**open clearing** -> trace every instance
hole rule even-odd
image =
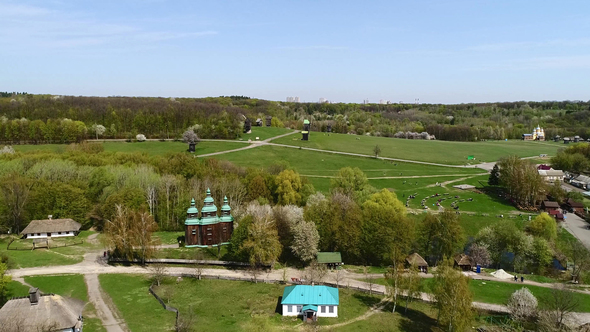
[[[527,142],[519,140],[474,142],[440,141],[413,140],[379,137],[326,133],[310,132],[310,141],[302,141],[299,135],[286,136],[272,141],[276,143],[329,150],[373,155],[373,148],[377,145],[382,149],[379,156],[453,165],[463,165],[469,163],[474,164],[484,162],[493,162],[506,155],[514,154],[523,157],[533,157],[542,154],[555,155],[558,148],[564,145],[559,143],[547,142]],[[467,157],[472,155],[476,157],[476,161],[468,161]]]

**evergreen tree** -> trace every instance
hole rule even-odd
[[[495,164],[492,170],[489,178],[488,183],[491,186],[495,186],[499,185],[499,169],[497,164]]]

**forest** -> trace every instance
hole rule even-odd
[[[558,135],[562,137],[578,135],[584,138],[590,137],[590,102],[574,101],[512,102],[496,103],[444,105],[440,104],[394,104],[294,103],[270,101],[239,96],[200,98],[95,97],[83,97],[1,93],[0,98],[0,141],[13,144],[30,143],[65,143],[78,142],[87,138],[111,138],[134,139],[138,133],[156,139],[178,139],[187,128],[192,127],[200,138],[215,138],[234,139],[240,137],[246,117],[254,121],[269,115],[273,117],[272,126],[302,129],[304,119],[310,119],[312,131],[326,131],[329,125],[333,132],[376,136],[393,137],[398,131],[427,132],[441,140],[467,141],[509,139],[519,139],[538,125],[542,126],[549,138]]]

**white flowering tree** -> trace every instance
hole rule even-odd
[[[141,134],[137,134],[139,135],[136,135],[136,139],[138,142],[142,142],[146,141],[146,139],[145,135]]]
[[[512,319],[518,321],[527,321],[537,316],[537,310],[538,302],[535,296],[525,287],[524,287],[519,290],[515,291],[510,298],[507,306],[510,312]]]
[[[97,124],[93,124],[91,128],[91,130],[95,133],[96,137],[97,141],[98,139],[98,137],[103,135],[105,133],[106,129],[103,125]]]

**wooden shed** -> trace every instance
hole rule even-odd
[[[584,206],[582,203],[574,201],[573,199],[569,198],[568,198],[565,203],[566,208],[571,212],[575,212],[582,213],[584,212]]]
[[[408,267],[412,266],[416,266],[420,272],[427,273],[428,273],[428,263],[417,253],[413,253],[406,258],[406,263]]]
[[[454,266],[459,268],[464,271],[471,271],[473,266],[473,263],[471,257],[463,253],[459,254],[454,257]]]
[[[541,209],[542,209],[547,212],[556,211],[558,211],[559,207],[559,203],[552,201],[543,201],[541,204]]]
[[[317,263],[321,264],[325,264],[327,267],[332,268],[339,267],[337,266],[343,265],[342,261],[341,254],[340,252],[318,252],[317,255]]]

